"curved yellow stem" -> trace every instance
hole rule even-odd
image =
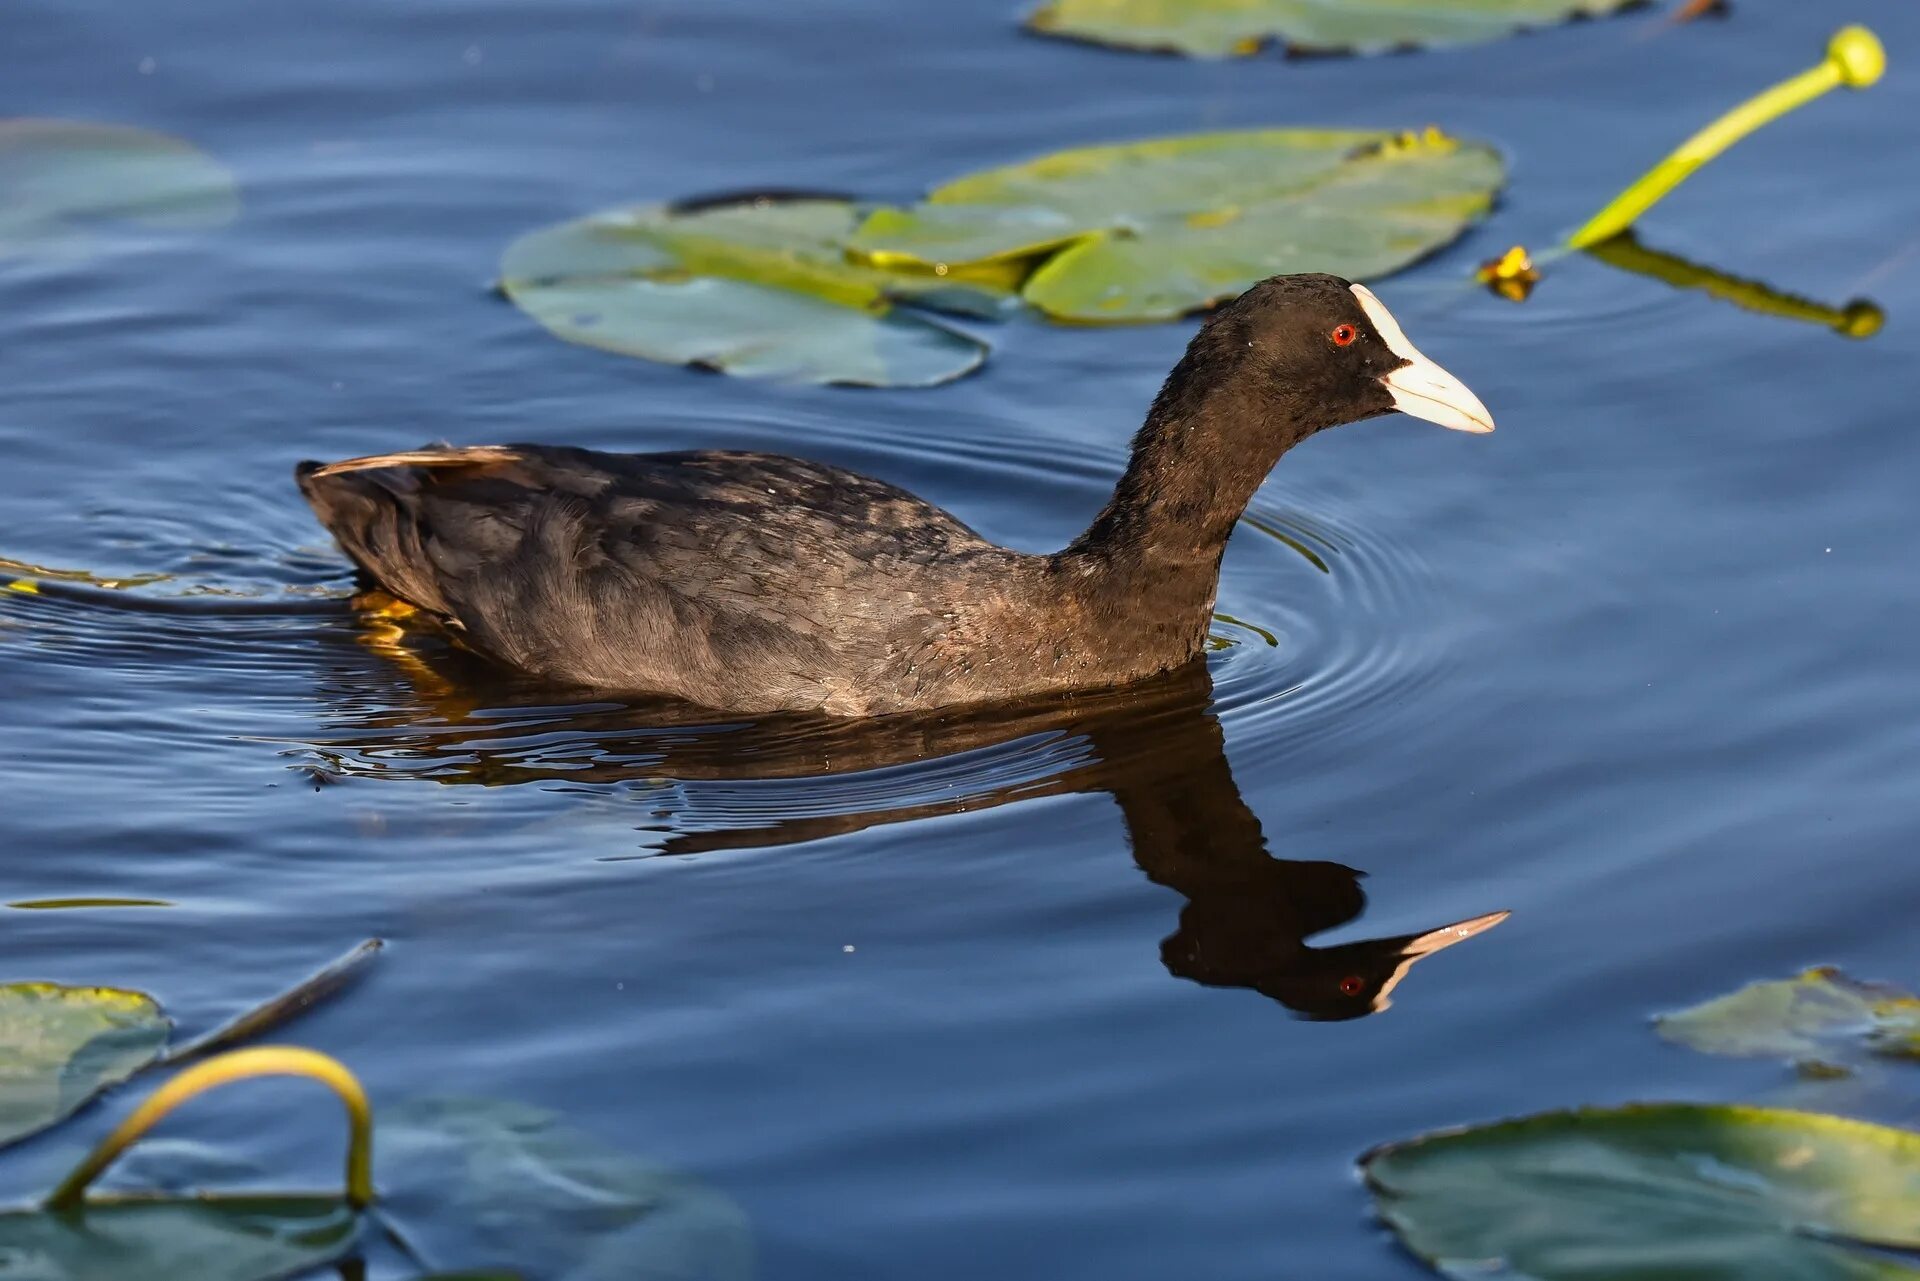
[[[1569,237],[1567,244],[1581,249],[1618,234],[1710,160],[1761,126],[1841,85],[1860,90],[1878,81],[1885,68],[1885,52],[1878,38],[1864,26],[1849,26],[1834,33],[1821,63],[1749,99],[1693,135]]]
[[[201,1093],[238,1080],[267,1076],[302,1076],[328,1085],[346,1105],[351,1127],[345,1173],[345,1200],[352,1209],[361,1210],[372,1203],[372,1111],[365,1092],[353,1074],[335,1059],[315,1051],[295,1047],[271,1046],[239,1050],[198,1064],[171,1079],[130,1114],[48,1197],[44,1206],[52,1210],[76,1208],[82,1203],[86,1189],[115,1159],[178,1106]]]

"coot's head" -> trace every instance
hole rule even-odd
[[[1298,435],[1397,411],[1457,430],[1482,433],[1494,430],[1490,412],[1464,384],[1418,351],[1380,300],[1366,287],[1328,274],[1272,276],[1210,316],[1188,351],[1189,379],[1233,383],[1270,413],[1292,424]]]

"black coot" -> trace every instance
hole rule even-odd
[[[1154,400],[1113,497],[1079,538],[1055,554],[1029,554],[990,544],[954,517],[895,486],[832,466],[776,455],[712,451],[624,455],[537,445],[441,447],[297,468],[302,492],[358,566],[387,592],[449,621],[477,650],[549,681],[608,690],[663,693],[729,713],[805,710],[871,715],[1122,684],[1187,663],[1204,650],[1225,542],[1246,505],[1281,453],[1319,430],[1400,410],[1462,431],[1492,431],[1489,412],[1463,384],[1419,353],[1371,291],[1329,275],[1290,275],[1266,280],[1208,317]]]

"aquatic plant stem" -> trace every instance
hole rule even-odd
[[[215,1054],[261,1034],[300,1015],[321,1002],[326,1001],[362,977],[368,964],[384,950],[384,941],[376,938],[367,940],[290,989],[161,1057],[157,1066],[172,1067]]]
[[[1756,313],[1819,324],[1847,338],[1866,339],[1876,335],[1884,323],[1884,312],[1868,299],[1857,299],[1840,307],[1782,292],[1763,283],[1731,275],[1640,244],[1630,230],[1590,247],[1586,252],[1603,263],[1655,279],[1678,288],[1698,290]]]
[[[1833,34],[1821,63],[1747,100],[1693,135],[1570,236],[1567,242],[1571,248],[1582,249],[1618,234],[1710,160],[1767,123],[1841,85],[1860,90],[1876,82],[1885,70],[1885,51],[1875,34],[1862,26],[1849,26]]]
[[[82,1206],[86,1189],[114,1160],[181,1104],[204,1092],[235,1081],[266,1076],[301,1076],[324,1083],[340,1097],[349,1114],[350,1132],[345,1175],[345,1201],[355,1211],[368,1207],[374,1199],[371,1170],[373,1117],[363,1086],[343,1064],[325,1054],[297,1047],[271,1046],[240,1050],[200,1063],[168,1081],[122,1122],[44,1201],[47,1210],[70,1210]]]

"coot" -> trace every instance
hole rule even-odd
[[[1224,546],[1241,512],[1281,454],[1316,431],[1398,410],[1460,431],[1491,432],[1490,413],[1462,383],[1419,353],[1369,289],[1326,274],[1271,277],[1208,316],[1154,400],[1114,494],[1083,534],[1055,554],[1029,554],[991,544],[954,517],[900,488],[844,469],[773,454],[713,451],[619,454],[541,445],[443,446],[296,468],[302,492],[354,562],[383,590],[445,620],[481,653],[550,681],[605,690],[667,694],[732,714],[807,709],[857,717],[1118,685],[1193,661],[1204,649]]]

